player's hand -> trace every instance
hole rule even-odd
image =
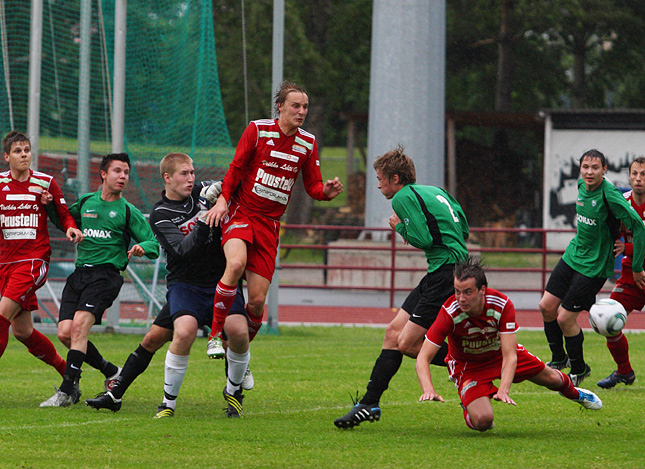
[[[143,248],[140,245],[136,244],[128,251],[128,259],[129,259],[133,256],[139,257],[143,256],[145,252]]]
[[[401,223],[401,221],[397,214],[393,212],[393,213],[389,218],[389,224],[391,228],[391,229],[395,230],[397,225],[400,223]]]
[[[332,180],[328,180],[324,183],[323,188],[323,192],[328,198],[332,199],[339,195],[339,194],[343,192],[343,186],[338,177],[336,177]]]
[[[225,198],[220,195],[217,200],[216,204],[208,211],[206,215],[205,222],[211,227],[215,226],[219,226],[221,221],[228,213],[228,203]]]
[[[625,243],[619,239],[614,242],[614,250],[613,250],[615,257],[617,257],[625,252]]]
[[[222,181],[218,181],[208,186],[202,188],[200,194],[200,199],[203,199],[207,201],[209,207],[216,204],[218,198],[221,193],[222,189]]]
[[[517,405],[510,396],[505,392],[499,391],[493,396],[493,400],[494,400],[506,403],[515,406]]]
[[[41,203],[44,205],[48,205],[53,199],[53,195],[46,190],[43,190],[42,194],[41,192]]]
[[[66,234],[67,239],[77,244],[83,241],[84,237],[81,231],[75,227],[71,227],[67,229]]]
[[[636,284],[640,289],[644,289],[645,287],[645,272],[641,271],[639,272],[633,272],[633,277]]]
[[[444,402],[444,399],[433,390],[429,392],[425,392],[420,396],[419,400],[420,402],[427,401],[433,401]]]

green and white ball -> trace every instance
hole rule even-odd
[[[590,309],[589,314],[589,321],[591,326],[597,333],[606,337],[610,337],[618,335],[625,326],[627,319],[627,314],[623,306],[618,302],[612,299],[601,299],[594,304]]]

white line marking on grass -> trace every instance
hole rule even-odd
[[[106,419],[85,421],[86,422],[74,422],[62,423],[58,422],[47,425],[32,425],[10,426],[0,426],[0,432],[9,431],[21,430],[44,429],[50,428],[71,427],[90,425],[97,424],[109,423],[113,423],[115,419],[107,418]],[[129,420],[127,419],[119,419],[122,420]]]

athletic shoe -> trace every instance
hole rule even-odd
[[[581,404],[584,408],[592,410],[600,410],[602,407],[602,402],[597,395],[590,391],[585,389],[580,388],[576,388],[579,393],[579,397],[577,402]]]
[[[619,374],[615,370],[611,375],[597,382],[597,386],[605,389],[609,389],[614,387],[617,383],[623,383],[627,385],[632,385],[635,380],[635,374],[633,370],[630,374],[623,375]]]
[[[116,374],[106,379],[105,378],[104,384],[105,392],[107,392],[111,391],[118,382],[118,379],[123,368],[119,367]]]
[[[559,361],[553,360],[546,363],[546,365],[553,369],[560,370],[567,368],[570,368],[570,361],[568,355],[567,356],[566,354],[564,359]]]
[[[244,375],[241,386],[243,390],[252,390],[254,386],[254,378],[250,369],[248,367]]]
[[[162,405],[158,407],[156,415],[154,417],[155,419],[159,419],[169,417],[173,417],[174,415],[174,409],[173,409],[162,404]]]
[[[379,420],[381,416],[381,410],[378,404],[367,405],[358,403],[356,403],[354,407],[344,416],[336,419],[334,422],[335,426],[339,428],[351,428],[358,425],[364,421],[374,422]]]
[[[108,390],[108,392],[100,394],[94,399],[89,399],[85,400],[86,405],[98,410],[99,409],[108,409],[115,413],[121,409],[122,403],[122,399],[116,399]]]
[[[577,387],[586,378],[591,375],[591,369],[588,364],[585,364],[585,370],[581,373],[577,374],[569,373],[568,377],[572,380],[573,385]]]
[[[238,418],[242,417],[243,413],[243,409],[242,404],[244,397],[242,394],[242,389],[237,390],[234,394],[229,394],[226,389],[224,386],[223,395],[228,405],[226,411],[228,418]]]
[[[54,388],[55,390],[54,395],[47,400],[41,403],[39,407],[67,407],[73,404],[74,400],[73,396],[64,392],[59,389]]]
[[[81,394],[80,388],[79,385],[79,378],[77,378],[74,382],[72,394],[71,393],[72,400],[72,404],[76,404],[80,400]]]
[[[214,337],[209,340],[207,348],[207,356],[212,359],[224,359],[226,354],[224,347],[223,349],[222,341],[220,337]]]

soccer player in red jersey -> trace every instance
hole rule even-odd
[[[49,339],[33,328],[31,312],[39,307],[35,292],[46,282],[51,251],[47,223],[47,214],[43,204],[45,200],[52,202],[64,228],[68,240],[79,243],[83,238],[67,208],[61,189],[52,176],[30,169],[31,159],[31,148],[29,138],[23,133],[11,131],[2,140],[4,158],[9,164],[10,170],[0,173],[0,342],[0,357],[4,352],[8,342],[10,326],[15,337],[27,347],[30,353],[53,367],[63,376],[66,364]]]
[[[279,221],[286,209],[298,174],[302,173],[305,190],[315,200],[331,200],[343,191],[343,186],[338,178],[322,182],[316,137],[302,128],[309,106],[309,99],[305,90],[295,83],[283,82],[275,97],[275,105],[280,118],[252,121],[245,130],[239,142],[233,159],[223,181],[222,192],[215,205],[206,215],[209,225],[220,225],[222,230],[222,243],[227,261],[226,269],[218,285],[215,300],[211,338],[217,338],[226,323],[228,374],[227,387],[225,394],[229,406],[239,407],[231,401],[238,392],[241,396],[240,384],[250,358],[248,344],[261,325],[265,300],[274,271],[279,237]],[[236,295],[238,281],[245,274],[248,291],[248,320],[242,315],[227,316]],[[209,343],[209,356],[214,357],[211,348],[218,345],[218,339]]]
[[[645,305],[645,291],[636,284],[632,273],[633,236],[630,230],[625,230],[621,233],[624,241],[616,240],[614,244],[614,252],[616,256],[624,254],[621,264],[621,274],[609,297],[622,304],[628,315],[634,310],[642,310]],[[617,383],[633,384],[635,380],[635,374],[629,359],[629,345],[626,337],[621,331],[617,336],[607,338],[607,346],[617,366],[617,370],[613,372],[607,377],[597,382],[598,386],[606,389],[614,387]],[[645,157],[637,157],[631,164],[629,175],[632,189],[623,195],[643,220],[645,220]]]
[[[559,370],[548,367],[538,358],[517,343],[516,333],[519,328],[516,322],[514,305],[507,296],[488,287],[484,269],[478,260],[471,258],[456,265],[454,276],[455,294],[444,303],[437,318],[428,331],[416,363],[417,375],[423,391],[419,401],[431,400],[443,402],[443,398],[435,392],[430,373],[429,364],[440,349],[444,339],[448,338],[449,350],[445,360],[452,380],[458,389],[466,423],[469,428],[480,431],[485,431],[493,428],[493,411],[491,399],[516,406],[516,402],[510,396],[511,384],[527,380],[555,391],[589,409],[599,410],[603,404],[594,393],[574,386],[570,378]],[[499,389],[491,382],[500,378]]]

